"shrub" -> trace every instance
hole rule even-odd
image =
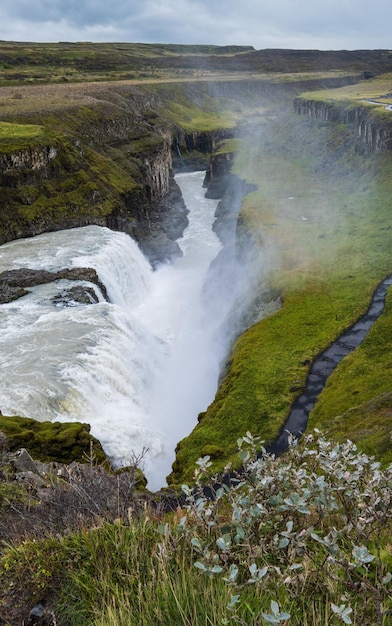
[[[266,454],[259,441],[248,434],[238,442],[243,469],[228,485],[214,483],[214,500],[207,498],[206,480],[211,463],[208,456],[199,460],[195,478],[199,489],[195,491],[184,485],[183,489],[187,496],[186,514],[177,525],[177,530],[199,555],[194,566],[209,577],[220,577],[232,590],[230,605],[234,621],[245,624],[242,607],[247,604],[252,623],[304,623],[304,604],[317,598],[330,616],[330,622],[351,624],[360,618],[362,624],[385,624],[392,607],[392,561],[390,540],[392,524],[392,465],[383,471],[374,459],[358,452],[353,443],[337,444],[328,441],[317,431],[299,443],[293,440],[289,452],[278,460]],[[253,594],[253,605],[249,606],[249,589]]]

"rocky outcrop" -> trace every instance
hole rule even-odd
[[[0,185],[7,187],[15,187],[24,184],[29,184],[38,178],[42,180],[50,176],[50,169],[51,163],[57,155],[58,151],[56,147],[48,145],[46,146],[40,146],[36,147],[0,155]]]
[[[97,168],[103,166],[95,146],[92,152],[92,141],[99,141],[100,133],[104,133],[102,127],[93,140],[90,132],[85,131],[86,144],[79,141],[50,146],[38,146],[34,148],[15,151],[0,155],[0,174],[2,221],[0,228],[0,243],[23,237],[34,236],[45,232],[95,224],[128,233],[136,239],[152,261],[162,261],[180,252],[175,241],[187,225],[186,210],[174,178],[172,166],[171,135],[169,131],[146,134],[137,140],[137,147],[125,163],[122,181],[118,177],[116,160],[106,161],[109,169],[100,173]],[[121,142],[121,148],[116,148],[122,160],[125,152],[132,150],[132,140],[127,136],[128,126],[117,123],[101,141],[100,152],[112,151],[112,142]],[[117,181],[127,189],[116,188]],[[111,176],[110,167],[116,176]]]
[[[152,203],[161,201],[169,192],[172,169],[172,158],[171,154],[172,138],[171,133],[167,131],[165,132],[161,131],[162,140],[155,151],[151,155],[151,151],[142,155],[143,161],[143,172],[145,183],[145,188],[147,199]]]
[[[348,105],[346,106],[324,101],[299,98],[294,99],[294,110],[299,114],[325,121],[348,124],[354,129],[360,142],[364,144],[373,151],[382,152],[392,150],[392,111],[384,111],[382,116],[380,109],[370,106],[356,106]]]
[[[154,146],[150,145],[140,152],[141,190],[140,194],[130,193],[124,197],[127,213],[132,215],[137,224],[131,225],[127,215],[122,211],[108,217],[108,226],[131,234],[138,242],[140,247],[153,266],[181,254],[176,240],[181,236],[188,223],[186,208],[179,188],[174,179],[174,171],[183,171],[189,169],[205,169],[210,155],[221,140],[233,136],[233,130],[221,129],[213,131],[186,133],[180,129],[172,130],[159,128],[159,139]]]
[[[113,470],[100,445],[90,434],[88,424],[65,424],[35,421],[16,417],[11,420],[8,434],[2,431],[6,421],[0,421],[0,539],[3,544],[18,544],[27,538],[33,541],[51,537],[68,536],[74,532],[79,533],[82,529],[102,527],[103,522],[128,524],[131,516],[137,517],[149,506],[157,506],[146,488],[146,479],[136,463],[119,471]],[[54,611],[55,593],[34,584],[31,589],[15,590],[12,582],[8,589],[2,585],[0,624],[21,624],[54,626],[60,624],[58,610]],[[55,568],[55,576],[61,583],[61,570]],[[16,447],[21,440],[26,441],[26,447]],[[36,569],[35,561],[32,565],[32,572]],[[14,436],[19,427],[21,432]]]
[[[232,166],[235,156],[235,152],[225,151],[221,150],[211,155],[203,184],[206,189],[206,197],[220,200],[215,213],[215,220],[213,225],[213,229],[223,244],[231,244],[235,241],[237,229],[237,222],[242,200],[245,195],[256,189],[255,185],[248,184],[244,181],[232,173]]]
[[[0,429],[7,438],[7,448],[12,454],[21,448],[26,448],[31,456],[37,461],[47,462],[54,461],[69,463],[75,460],[80,462],[88,453],[93,453],[100,462],[106,461],[106,457],[101,445],[96,438],[91,435],[89,424],[74,422],[63,423],[46,421],[42,422],[30,418],[15,416],[10,417],[0,415]]]
[[[37,270],[26,268],[4,271],[0,275],[0,304],[6,303],[14,300],[28,293],[28,288],[36,285],[48,283],[59,280],[84,281],[92,283],[98,286],[104,298],[108,300],[107,292],[105,286],[100,280],[95,270],[91,268],[66,268],[57,272],[53,272],[42,270]],[[79,292],[79,299],[83,295]]]
[[[234,153],[228,152],[220,152],[216,154],[213,154],[209,162],[205,177],[204,186],[207,187],[206,197],[214,199],[222,198],[229,184],[229,178],[234,157]]]
[[[117,471],[113,469],[100,444],[90,433],[89,424],[49,422],[36,422],[26,417],[0,418],[0,508],[2,523],[0,530],[1,541],[9,539],[22,530],[22,535],[27,531],[37,537],[45,528],[47,532],[75,529],[88,520],[126,518],[128,508],[139,503],[142,507],[149,495],[146,489],[146,478],[136,464]],[[15,491],[19,496],[11,501],[3,495]]]
[[[159,129],[159,140],[153,147],[149,146],[139,153],[141,178],[141,193],[137,195],[131,194],[124,197],[127,212],[131,213],[137,225],[132,234],[153,266],[161,262],[181,254],[180,249],[176,241],[182,234],[188,223],[187,212],[180,190],[175,180],[172,159],[172,133],[168,130]],[[124,215],[120,215],[120,219],[110,217],[107,225],[123,231]],[[125,225],[128,220],[125,216]]]
[[[190,170],[205,169],[210,162],[210,155],[213,155],[218,145],[222,140],[232,138],[235,133],[234,129],[225,128],[227,129],[218,129],[211,131],[187,133],[181,129],[175,129],[172,142],[173,152],[173,159],[174,165],[177,170]]]

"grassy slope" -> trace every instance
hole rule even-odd
[[[327,89],[320,92],[304,93],[302,96],[329,102],[335,102],[339,103],[343,101],[350,102],[356,106],[360,102],[367,99],[387,104],[391,104],[392,77],[392,73],[384,73],[370,80],[366,80],[356,84],[338,89]]]
[[[30,124],[18,124],[7,122],[0,122],[0,144],[2,151],[7,152],[10,148],[13,149],[16,145],[20,150],[24,147],[30,148],[35,142],[39,145],[42,145],[46,138],[45,130],[43,126]]]
[[[235,172],[258,185],[258,190],[246,197],[241,210],[241,222],[261,244],[260,276],[267,274],[272,285],[282,292],[283,306],[279,312],[251,327],[236,343],[216,398],[192,433],[179,444],[173,480],[191,480],[195,460],[206,451],[205,446],[218,446],[225,459],[215,462],[218,470],[235,450],[235,440],[249,430],[269,442],[277,435],[285,420],[292,402],[302,391],[310,361],[365,311],[375,286],[392,271],[390,252],[392,241],[391,187],[392,159],[390,154],[379,155],[357,151],[355,141],[343,125],[312,121],[293,115],[287,115],[273,123],[256,137],[246,139],[236,161]],[[391,420],[387,409],[389,396],[383,396],[382,409],[368,413],[363,409],[329,425],[331,418],[390,390],[391,318],[388,308],[364,344],[335,371],[310,420],[311,426],[320,426],[330,434],[342,438],[350,437],[361,442],[361,432],[366,434],[365,449],[375,453],[386,461],[391,459]],[[363,422],[377,418],[374,427]]]

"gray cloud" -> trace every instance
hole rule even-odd
[[[390,26],[392,19],[392,5],[386,0],[375,0],[371,3],[366,0],[324,0],[240,0],[118,0],[110,3],[106,0],[14,0],[0,6],[0,39],[20,41],[119,41],[163,43],[208,43],[220,45],[238,44],[252,45],[256,48],[355,49],[390,48]]]

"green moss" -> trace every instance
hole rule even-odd
[[[220,447],[215,445],[211,445],[207,444],[201,450],[201,457],[208,456],[213,459],[217,459],[225,456],[225,450]]]
[[[20,150],[44,143],[48,141],[50,135],[43,125],[15,123],[0,121],[0,152],[6,152]]]
[[[234,128],[240,116],[238,102],[234,103],[227,98],[223,101],[219,98],[210,95],[210,87],[208,83],[178,83],[149,86],[149,91],[157,91],[165,106],[158,110],[159,118],[166,124],[181,128],[186,132],[205,132],[220,129]]]
[[[213,155],[220,154],[230,154],[236,152],[240,150],[243,144],[242,140],[238,139],[227,139],[229,140],[224,140],[220,142],[215,151]]]
[[[94,218],[99,219],[124,206],[123,194],[138,194],[140,188],[126,164],[118,163],[107,154],[87,147],[81,152],[76,144],[65,136],[58,134],[52,145],[58,153],[47,165],[48,173],[37,177],[31,185],[31,170],[14,170],[15,185],[2,187],[2,227],[0,231],[4,230],[4,240],[9,239],[9,232],[28,232],[32,223],[35,227],[41,223],[44,231],[47,224],[59,228],[66,228],[69,223],[84,223]]]
[[[90,425],[76,422],[63,423],[57,422],[41,422],[28,418],[15,416],[11,417],[0,416],[0,428],[9,438],[11,451],[15,451],[20,448],[25,447],[34,459],[45,462],[54,461],[69,463],[73,461],[86,461],[86,455],[90,456],[92,444],[95,458],[99,462],[104,461],[106,457],[99,442],[90,433]]]
[[[186,106],[173,102],[169,109],[166,110],[165,117],[170,121],[181,126],[186,131],[190,132],[195,131],[204,132],[214,130],[217,128],[231,128],[235,126],[235,122],[229,120],[227,115],[222,115],[218,113],[210,112],[206,112],[190,103]]]

